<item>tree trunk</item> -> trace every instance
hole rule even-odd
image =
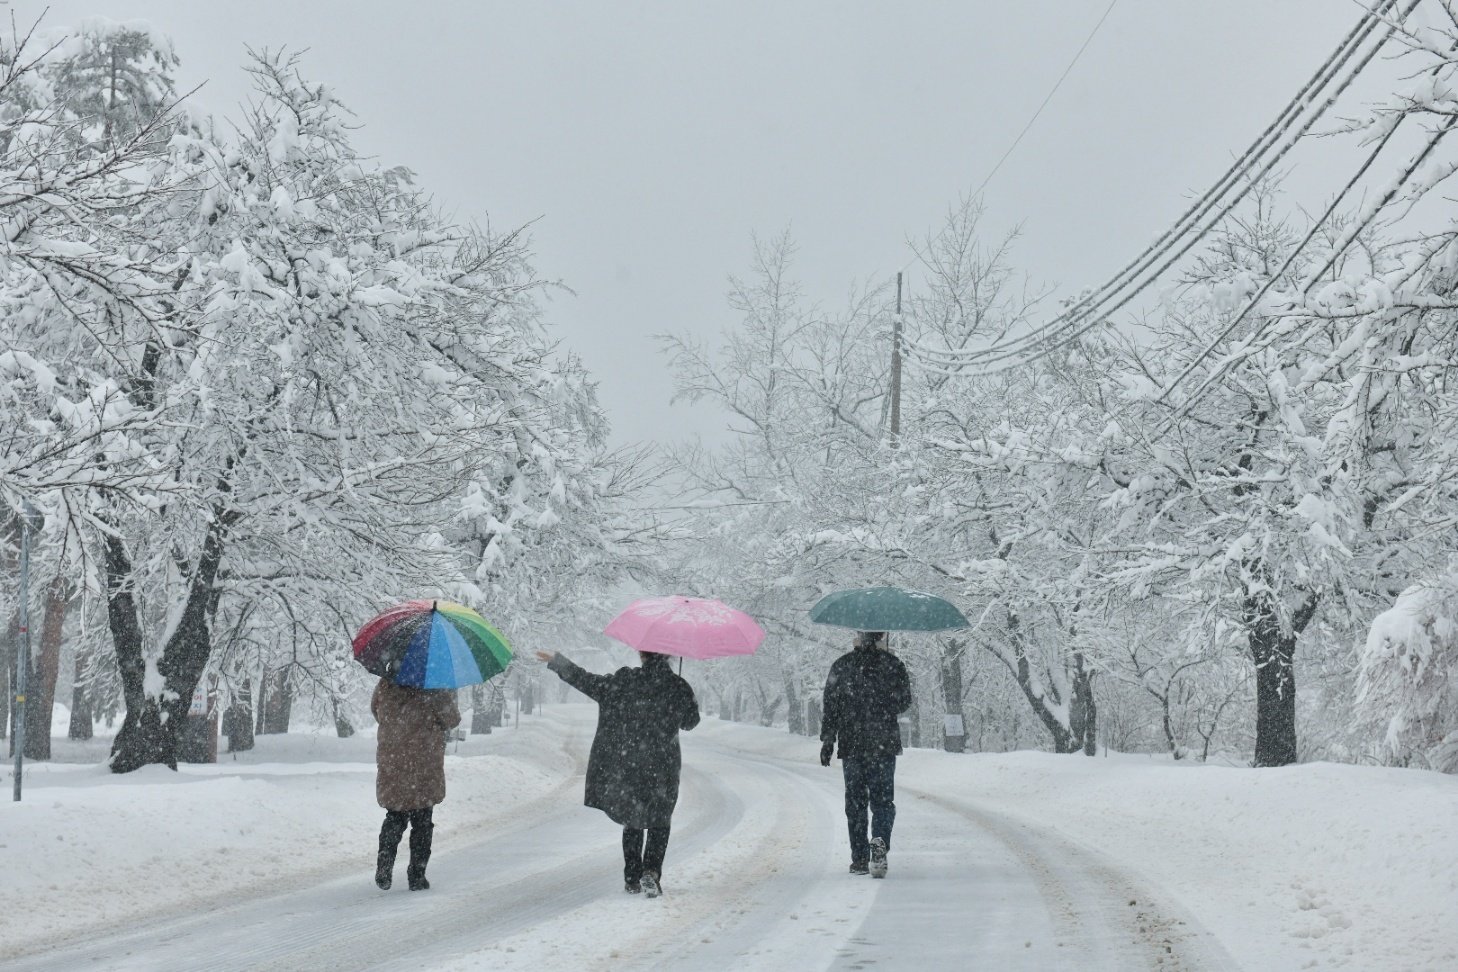
[[[78,646],[75,653],[71,711],[67,737],[72,740],[90,740],[93,735],[94,714],[92,710],[91,696],[87,686],[87,670],[90,653]]]
[[[949,752],[960,753],[965,751],[966,735],[965,716],[963,702],[963,679],[962,660],[966,644],[956,639],[946,639],[942,641],[941,668],[941,683],[944,705],[943,748]]]
[[[1171,709],[1169,700],[1172,689],[1167,687],[1164,693],[1151,693],[1161,703],[1162,717],[1162,726],[1168,747],[1174,760],[1180,760],[1184,755],[1183,750],[1178,741],[1172,727]]]
[[[777,696],[772,699],[765,699],[761,701],[761,713],[759,723],[762,727],[769,727],[773,725],[775,714],[783,701],[783,697]]]
[[[40,637],[40,651],[36,663],[33,693],[27,705],[26,759],[49,760],[51,756],[51,725],[59,670],[63,627],[68,600],[66,582],[60,577],[56,577],[48,588]]]
[[[11,723],[12,717],[11,701],[16,655],[15,640],[18,630],[18,615],[4,629],[4,637],[0,639],[0,650],[4,657],[0,659],[0,684],[4,689],[4,694],[0,701],[0,738],[10,738],[12,729]]]
[[[27,699],[24,711],[25,723],[25,756],[27,760],[45,761],[50,759],[51,710],[40,702],[39,695],[41,677],[38,659],[33,657],[27,677]]]
[[[142,684],[146,665],[142,657],[140,630],[130,594],[126,594],[125,606],[131,608],[132,618],[122,624],[122,632],[135,640],[133,672],[135,691],[129,694],[127,717],[113,744],[111,765],[114,772],[127,772],[152,763],[161,763],[175,769],[178,734],[185,723],[193,695],[211,652],[211,639],[205,612],[223,554],[223,534],[228,520],[223,511],[215,509],[199,561],[191,580],[179,623],[167,642],[155,667],[164,680],[161,697],[145,695]],[[140,697],[141,709],[133,710],[132,694]],[[113,627],[114,640],[119,632]]]
[[[470,730],[470,734],[489,734],[499,723],[499,711],[488,706],[487,691],[485,684],[479,684],[472,687],[471,691],[472,705],[472,716]]]
[[[783,676],[784,688],[784,695],[787,707],[787,727],[789,732],[798,735],[805,735],[804,707],[792,675],[787,668]]]
[[[265,668],[260,674],[260,684],[257,702],[254,708],[254,736],[264,734],[265,716],[265,709],[267,705],[269,681],[269,671]]]
[[[13,653],[9,651],[10,643],[9,638],[0,638],[0,652],[4,653],[5,657],[0,659],[0,694],[0,719],[0,738],[8,738],[10,730],[10,688],[11,680],[10,675],[11,663],[9,659],[13,658]]]
[[[126,654],[124,684],[131,681],[126,690],[127,716],[112,745],[111,766],[114,772],[127,772],[152,763],[162,763],[175,770],[177,737],[186,719],[192,696],[212,652],[211,634],[208,621],[210,606],[215,606],[216,580],[223,561],[229,530],[241,515],[226,507],[226,498],[231,491],[230,473],[244,450],[229,458],[217,484],[219,495],[211,504],[208,524],[198,558],[190,576],[186,596],[177,625],[163,647],[155,669],[163,681],[160,695],[148,695],[145,690],[145,661],[135,599],[131,595],[132,566],[119,536],[107,536],[104,546],[108,585],[108,616],[121,667]],[[155,374],[155,368],[145,365],[146,374]]]
[[[1288,765],[1296,762],[1298,757],[1297,742],[1294,671],[1292,666],[1295,644],[1295,637],[1279,637],[1273,640],[1251,633],[1251,649],[1256,667],[1256,737],[1254,766],[1267,767]]]
[[[1315,614],[1317,595],[1309,594],[1294,616],[1291,631],[1283,631],[1273,603],[1265,594],[1248,594],[1245,601],[1245,616],[1250,654],[1255,667],[1256,683],[1256,735],[1253,765],[1257,767],[1272,767],[1294,764],[1298,758],[1296,718],[1296,687],[1293,664],[1298,636]]]
[[[0,641],[0,651],[4,657],[0,659],[0,684],[4,689],[3,699],[0,699],[0,738],[13,738],[12,687],[15,683],[15,668],[19,622],[18,609],[6,625]],[[16,561],[3,555],[19,538],[19,518],[7,510],[0,522],[0,574],[8,575]],[[7,745],[7,754],[13,754]]]
[[[898,722],[903,730],[903,745],[912,748],[920,748],[923,744],[922,738],[920,693],[918,691],[918,672],[912,664],[906,665],[912,698],[911,704],[902,717],[898,717]]]
[[[1085,667],[1081,652],[1076,652],[1070,704],[1070,752],[1081,752],[1086,755],[1096,755],[1097,710],[1092,689],[1093,672]]]
[[[289,730],[293,698],[291,677],[291,665],[267,671],[263,680],[263,698],[261,704],[261,734],[286,734]]]
[[[1295,716],[1295,683],[1293,665],[1295,637],[1283,635],[1278,620],[1267,601],[1248,598],[1247,613],[1251,621],[1248,631],[1248,641],[1256,678],[1256,732],[1254,766],[1271,767],[1293,764],[1297,759],[1297,738]]]
[[[131,563],[120,537],[108,535],[104,538],[103,549],[108,589],[108,620],[122,682],[126,714],[112,746],[111,768],[116,772],[128,772],[150,763],[162,763],[176,769],[174,746],[176,723],[171,728],[165,725],[156,699],[149,699],[145,691],[146,663],[135,601],[130,589]]]
[[[348,738],[355,734],[355,729],[348,718],[345,707],[337,697],[332,700],[334,721],[338,738]]]
[[[1008,663],[1016,681],[1033,710],[1052,738],[1055,754],[1078,752],[1082,745],[1082,740],[1075,741],[1069,727],[1063,725],[1047,704],[1044,693],[1035,689],[1031,664],[1027,656],[1021,633],[1020,620],[1015,612],[1008,611],[1006,624],[1010,640],[1013,644],[1015,663]]]
[[[240,694],[231,701],[223,716],[223,734],[228,739],[228,752],[246,751],[253,749],[255,744],[250,680],[244,679]]]
[[[1053,738],[1054,752],[1058,754],[1071,754],[1079,751],[1079,747],[1075,742],[1071,733],[1053,718],[1049,716],[1043,719],[1045,725],[1049,730]]]

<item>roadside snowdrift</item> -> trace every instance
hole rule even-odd
[[[920,749],[903,756],[898,772],[898,820],[915,811],[918,792],[962,802],[1061,836],[1141,877],[1192,912],[1248,970],[1347,968],[1369,972],[1458,970],[1458,777],[1423,771],[1318,763],[1263,770],[1211,766],[1143,756],[1082,757],[1031,752],[958,756]],[[711,721],[711,731],[734,733],[735,745],[773,757],[812,760],[815,742]]]
[[[1177,902],[1211,931],[1243,967],[1253,970],[1320,968],[1440,972],[1458,964],[1458,778],[1422,771],[1312,764],[1276,770],[1222,768],[1132,756],[1086,758],[1032,753],[958,756],[917,750],[903,758],[898,778],[900,816],[906,821],[923,798],[934,797],[1076,844]],[[0,959],[98,926],[211,905],[354,872],[367,884],[380,814],[373,800],[373,738],[298,735],[258,738],[258,749],[235,762],[114,776],[98,765],[39,764],[28,767],[25,803],[0,805]],[[533,810],[534,801],[579,802],[580,768],[592,727],[593,707],[567,704],[485,737],[472,737],[448,757],[449,797],[439,812],[437,839],[442,849]],[[811,739],[709,719],[683,740],[687,763],[700,739],[777,761],[813,764],[819,745]],[[840,833],[839,818],[823,823]]]
[[[26,763],[23,802],[0,804],[0,959],[73,937],[86,929],[224,904],[230,900],[297,887],[354,869],[371,881],[376,840],[383,813],[375,803],[374,737],[371,731],[343,740],[329,733],[258,736],[256,749],[211,765],[182,765],[177,772],[157,766],[118,776],[100,764]],[[570,780],[576,760],[563,749],[575,730],[531,719],[518,730],[508,728],[449,745],[446,760],[448,796],[436,815],[436,846],[444,851],[480,830],[511,819]],[[93,740],[81,751],[104,760],[107,740]],[[0,775],[9,802],[13,770],[8,763]],[[77,748],[62,737],[54,741],[57,757]]]

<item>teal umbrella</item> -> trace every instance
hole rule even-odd
[[[968,620],[956,607],[943,598],[923,592],[892,587],[877,587],[832,592],[821,599],[809,610],[812,622],[865,631],[937,631],[970,627]]]

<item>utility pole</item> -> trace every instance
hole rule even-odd
[[[19,616],[16,675],[14,690],[14,730],[12,736],[14,751],[13,800],[18,803],[22,798],[22,779],[26,721],[27,682],[31,660],[29,629],[29,571],[32,522],[37,513],[28,501],[23,499],[21,513]]]
[[[891,405],[890,409],[891,449],[898,449],[901,424],[901,383],[902,361],[901,351],[903,271],[898,271],[896,278],[896,303],[893,321],[890,384]],[[920,739],[917,708],[914,701],[909,713],[910,722],[907,743],[910,747],[919,745]],[[891,632],[886,633],[886,646],[889,651],[891,645]]]
[[[891,404],[890,420],[891,436],[891,445],[893,449],[899,445],[901,392],[901,343],[902,321],[902,271],[898,271],[896,279],[896,309],[893,321],[891,368],[890,382]]]

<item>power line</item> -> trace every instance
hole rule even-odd
[[[1112,0],[1036,110],[1007,149],[973,192],[971,196],[976,197],[995,175],[1017,147],[1050,102],[1092,41],[1116,5],[1119,0]]]
[[[1377,45],[1365,54],[1291,137],[1287,137],[1293,125],[1342,71],[1398,0],[1385,0],[1377,7],[1368,11],[1275,118],[1217,182],[1181,215],[1175,224],[1102,286],[1083,296],[1052,320],[1032,332],[991,348],[957,353],[910,346],[913,355],[934,359],[941,365],[977,366],[984,374],[1032,361],[1074,340],[1137,297],[1238,205],[1261,177],[1268,173],[1338,98],[1367,65],[1395,30],[1395,23]],[[1267,160],[1253,179],[1248,175],[1267,153],[1284,141],[1275,155]],[[1178,245],[1178,250],[1141,283],[1138,279]],[[1222,199],[1243,180],[1239,193],[1222,204]],[[1420,0],[1413,0],[1401,17],[1405,18]],[[1135,289],[1119,299],[1120,293],[1133,285]],[[1215,216],[1207,221],[1204,217],[1217,208]]]
[[[1050,322],[1005,344],[971,354],[981,365],[1009,362],[1003,368],[1034,360],[1075,340],[1142,293],[1244,199],[1260,179],[1270,172],[1333,103],[1385,44],[1386,37],[1357,64],[1291,137],[1287,133],[1316,96],[1332,82],[1381,21],[1379,16],[1395,5],[1398,0],[1386,0],[1380,9],[1369,11],[1277,117],[1216,184],[1190,206],[1177,222],[1117,275],[1095,291],[1083,297]],[[1137,279],[1181,242],[1204,217],[1218,206],[1219,211],[1141,283]],[[1284,143],[1253,178],[1248,174],[1266,152],[1284,139]],[[1236,195],[1222,204],[1221,200],[1233,186],[1243,183]],[[1104,307],[1124,290],[1138,285],[1110,308]],[[1413,0],[1409,10],[1421,0]],[[1041,344],[1041,350],[1029,356]]]
[[[1353,179],[1288,257],[1281,267],[1245,305],[1233,321],[1189,363],[1169,385],[1163,388],[1155,400],[1166,403],[1170,395],[1226,339],[1293,262],[1333,212],[1343,195],[1367,168],[1390,139],[1394,126]],[[1245,341],[1245,346],[1240,355],[1232,354],[1206,375],[1187,398],[1165,421],[1161,427],[1167,428],[1175,421],[1184,416],[1213,385],[1247,355],[1245,351],[1271,327],[1269,318],[1254,329]],[[1400,177],[1391,184],[1373,214],[1386,207],[1458,122],[1458,116],[1453,116],[1435,133],[1411,161]],[[1350,247],[1355,235],[1345,244]],[[1364,226],[1371,221],[1370,215]]]
[[[1046,95],[1038,107],[1006,150],[972,193],[970,197],[976,197],[991,180],[1014,151],[1045,109],[1078,62],[1118,2],[1118,0],[1110,0],[1109,4]],[[898,272],[903,273],[916,262],[917,257],[913,256]]]
[[[1386,147],[1408,116],[1404,109],[1355,173],[1342,188],[1305,237],[1280,268],[1229,324],[1159,394],[1155,401],[1167,402],[1172,392],[1196,370],[1235,329],[1310,242]],[[1458,121],[1456,116],[1450,118],[1409,162],[1399,177],[1388,185],[1382,196],[1346,234],[1320,268],[1309,276],[1301,291],[1304,299],[1316,284],[1408,183]],[[1229,356],[1201,380],[1194,390],[1163,424],[1164,429],[1186,414],[1211,387],[1249,353],[1250,347],[1272,327],[1271,317],[1259,323],[1245,339],[1241,348]],[[1389,38],[1415,6],[1415,2],[1389,30]],[[1434,77],[1441,71],[1441,64],[1428,72]],[[1257,347],[1258,351],[1270,346],[1270,340]],[[1448,53],[1458,50],[1457,41]]]

